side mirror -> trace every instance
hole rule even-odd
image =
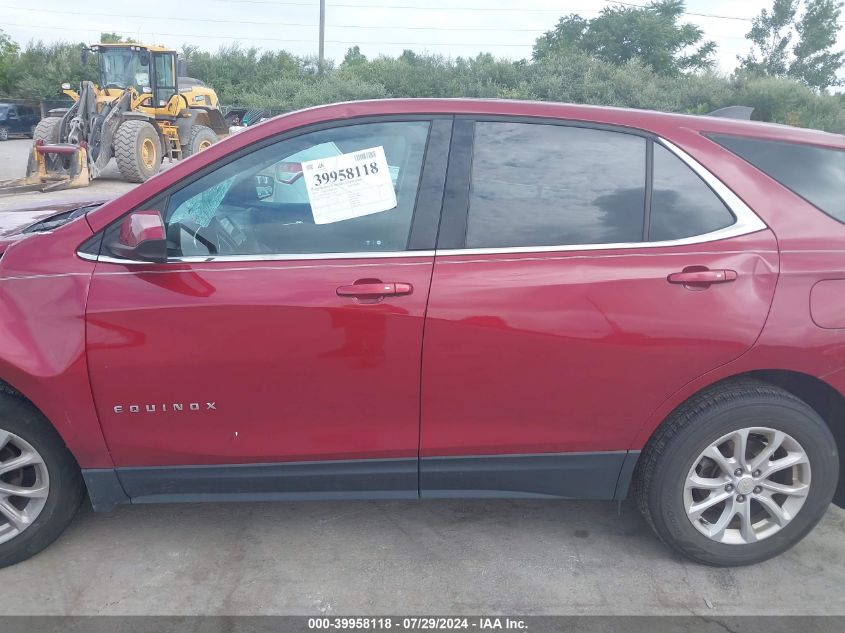
[[[258,200],[264,200],[273,197],[275,186],[275,180],[273,176],[269,175],[255,175],[255,182],[256,196]]]
[[[116,234],[112,233],[112,239],[106,244],[107,250],[117,257],[130,260],[137,260],[164,263],[167,258],[167,248],[165,228],[160,213],[155,210],[143,210],[132,212],[123,219]]]

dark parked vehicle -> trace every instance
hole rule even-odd
[[[34,129],[40,120],[40,113],[38,108],[32,106],[0,103],[0,141],[5,141],[11,136],[23,136],[32,138],[34,133]]]
[[[23,560],[52,542],[70,521],[86,492],[97,511],[122,503],[293,499],[542,498],[633,499],[662,541],[695,561],[723,565],[749,564],[775,556],[801,540],[845,492],[839,469],[845,438],[845,136],[745,121],[561,104],[462,100],[388,100],[324,106],[279,117],[229,137],[104,205],[22,215],[0,232],[0,566]]]

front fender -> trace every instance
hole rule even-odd
[[[50,233],[34,234],[9,246],[0,259],[0,378],[32,402],[54,426],[82,468],[109,468],[113,466],[96,413],[89,381],[85,343],[85,309],[94,263],[83,260],[75,254],[78,245],[93,234],[85,219],[81,217]]]

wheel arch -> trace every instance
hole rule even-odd
[[[755,379],[779,387],[805,402],[816,411],[829,427],[835,439],[840,463],[839,480],[834,500],[835,505],[845,508],[845,395],[823,379],[800,371],[783,369],[754,369],[723,377],[703,385],[699,385],[673,406],[645,436],[640,435],[643,448],[670,416],[688,401],[704,391],[723,384],[748,379]]]
[[[219,136],[223,136],[228,134],[228,126],[220,110],[213,108],[192,107],[188,112],[196,113],[196,118],[192,120],[192,124],[203,125],[210,128]]]
[[[52,428],[61,439],[80,471],[81,467],[74,452],[59,428],[54,424],[41,408],[19,389],[4,379],[0,377],[0,397],[6,396],[7,397],[17,398],[24,401],[36,410],[41,416],[47,425]]]

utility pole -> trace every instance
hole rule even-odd
[[[325,13],[326,11],[325,0],[320,0],[320,10],[319,33],[319,46],[318,61],[319,71],[322,72],[324,64],[325,27]]]

